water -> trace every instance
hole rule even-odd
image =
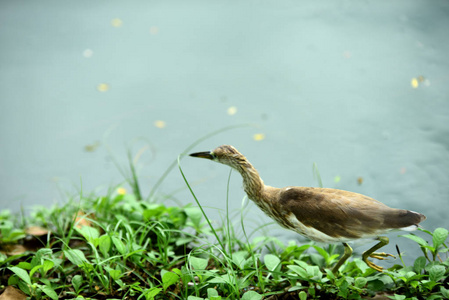
[[[208,133],[230,125],[252,124],[218,134],[198,145],[193,151],[209,150],[221,144],[232,144],[248,157],[258,170],[267,184],[280,187],[289,185],[318,186],[312,171],[313,162],[317,165],[325,187],[344,189],[365,194],[392,206],[418,211],[426,215],[425,228],[449,227],[447,215],[449,194],[449,72],[447,54],[449,50],[449,2],[397,1],[393,3],[334,1],[227,1],[169,1],[99,2],[11,1],[1,3],[0,16],[0,96],[2,116],[0,130],[2,145],[0,154],[1,208],[18,211],[21,205],[28,211],[33,206],[65,202],[65,193],[75,195],[82,185],[84,191],[101,190],[124,181],[113,162],[112,156],[124,167],[127,149],[143,152],[137,165],[144,196],[148,194],[164,170],[191,142]],[[228,167],[185,157],[182,166],[198,197],[212,215],[224,210]],[[178,171],[174,169],[159,188],[159,195],[173,194],[169,204],[193,202]],[[230,211],[239,211],[243,194],[240,177],[235,173],[230,177]],[[256,208],[251,210],[245,221],[250,227],[269,222]],[[386,250],[394,252],[395,242],[404,250],[416,247],[393,233],[391,246]],[[297,235],[279,231],[293,239]]]

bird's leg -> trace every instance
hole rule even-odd
[[[332,271],[335,274],[337,274],[338,270],[348,258],[352,255],[353,251],[351,247],[346,243],[343,243],[344,249],[344,254],[333,268]]]
[[[379,243],[378,243],[371,248],[364,252],[362,256],[363,261],[370,267],[375,270],[381,272],[383,271],[383,268],[374,264],[373,262],[369,261],[368,260],[369,256],[376,259],[383,260],[390,256],[391,257],[395,257],[394,255],[385,253],[383,252],[379,253],[377,252],[373,252],[383,247],[389,243],[389,239],[388,238],[384,236],[380,236],[379,238],[378,236]]]

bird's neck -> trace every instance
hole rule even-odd
[[[246,193],[250,199],[257,203],[263,201],[264,183],[259,174],[257,170],[248,162],[242,167],[237,169],[243,178],[243,187]]]

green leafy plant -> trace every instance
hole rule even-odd
[[[433,233],[429,231],[419,228],[419,230],[428,234],[432,237],[432,244],[430,244],[422,238],[413,234],[401,235],[414,241],[419,244],[424,255],[430,262],[430,260],[435,261],[438,257],[438,253],[448,253],[448,248],[446,244],[446,240],[449,233],[447,229],[443,228],[439,228],[435,229]],[[429,252],[432,255],[429,258]],[[441,258],[440,259],[441,262]]]

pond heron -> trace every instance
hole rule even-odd
[[[227,165],[238,171],[243,178],[243,187],[248,197],[264,212],[282,226],[315,241],[327,243],[344,243],[344,254],[331,271],[336,274],[342,265],[351,255],[352,249],[347,242],[358,239],[367,238],[374,238],[380,241],[377,244],[363,253],[362,258],[366,265],[380,272],[384,269],[368,260],[368,258],[385,259],[392,254],[374,252],[389,243],[389,238],[380,235],[393,230],[405,230],[410,231],[416,229],[419,223],[427,218],[422,214],[408,210],[391,208],[376,200],[361,194],[342,190],[328,188],[298,187],[291,186],[282,188],[277,188],[265,185],[258,172],[246,158],[231,145],[222,145],[211,151],[193,153],[189,156],[209,159]]]

